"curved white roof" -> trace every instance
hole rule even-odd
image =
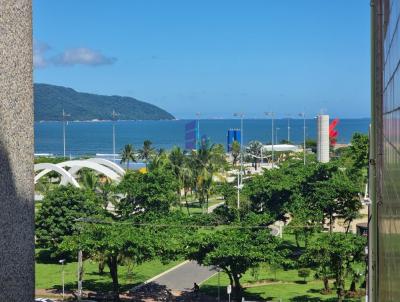
[[[67,171],[64,168],[52,163],[40,163],[34,165],[34,172],[42,170],[44,170],[34,177],[34,183],[37,183],[40,178],[46,174],[51,171],[54,171],[58,173],[62,176],[61,185],[65,185],[69,183],[74,186],[78,188],[80,187],[78,183],[74,177]],[[45,172],[46,170],[46,173],[42,173]]]
[[[60,185],[65,185],[69,183],[75,186],[75,187],[79,187],[79,185],[75,178],[78,171],[83,168],[87,168],[95,171],[99,173],[103,174],[114,181],[120,181],[121,177],[125,174],[124,170],[116,164],[112,162],[105,159],[92,158],[87,160],[73,160],[62,162],[57,164],[45,163],[35,164],[34,167],[35,172],[42,171],[35,176],[35,184],[42,177],[51,171],[54,171],[60,174],[62,177]],[[69,167],[68,171],[64,168]]]
[[[109,168],[121,176],[122,176],[125,174],[125,170],[117,164],[109,160],[101,158],[91,158],[87,160],[90,161],[91,161],[107,167]]]

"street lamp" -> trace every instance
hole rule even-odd
[[[289,144],[290,142],[290,119],[291,115],[289,114],[287,114],[287,140]]]
[[[239,117],[241,121],[241,126],[240,145],[240,171],[238,174],[238,179],[237,198],[237,207],[239,210],[240,206],[240,189],[242,185],[243,181],[242,182],[243,178],[243,121],[244,113],[242,112],[237,112],[239,113],[234,113],[234,114],[235,117]]]
[[[299,113],[299,116],[302,117],[303,117],[303,149],[304,157],[303,162],[305,166],[306,162],[306,127],[305,112]]]
[[[64,302],[65,290],[64,274],[64,264],[66,260],[64,259],[60,259],[62,260],[59,260],[60,265],[61,263],[62,269],[62,299]]]
[[[265,112],[266,117],[267,116],[270,116],[271,118],[272,127],[271,129],[272,151],[272,169],[274,166],[274,117],[275,113],[273,112]]]

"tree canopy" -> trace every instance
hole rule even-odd
[[[169,212],[171,204],[176,200],[177,196],[178,181],[170,170],[160,169],[154,169],[156,170],[151,170],[146,173],[142,173],[135,171],[127,171],[122,180],[116,187],[117,192],[123,195],[119,202],[116,203],[116,208],[119,215],[126,218],[138,212],[161,212],[165,213]]]
[[[119,302],[119,292],[118,265],[124,262],[130,262],[134,264],[138,264],[156,258],[166,261],[170,261],[182,255],[185,241],[187,235],[190,231],[190,227],[185,227],[186,224],[183,217],[178,215],[174,215],[168,218],[162,218],[152,215],[141,215],[132,220],[117,223],[110,220],[101,221],[95,220],[89,220],[80,222],[79,227],[79,232],[73,235],[65,237],[60,247],[62,250],[72,252],[82,251],[85,258],[97,259],[100,255],[109,267],[113,285],[114,300]]]
[[[62,240],[64,236],[75,234],[77,230],[76,218],[89,217],[101,213],[101,201],[95,193],[91,190],[81,189],[70,186],[60,186],[47,193],[36,216],[36,235],[38,243],[44,247],[48,247],[54,250]]]
[[[331,273],[335,278],[338,301],[342,301],[345,293],[345,279],[346,275],[351,269],[352,264],[363,261],[366,242],[365,238],[357,235],[342,233],[323,233],[311,240],[307,248],[305,253],[302,257],[302,261],[317,268],[322,275],[324,283],[324,288],[328,290],[328,277]]]
[[[219,229],[211,233],[206,232],[200,233],[191,240],[188,244],[188,258],[194,260],[203,265],[212,265],[218,267],[228,275],[230,282],[233,287],[237,301],[240,301],[241,295],[241,289],[240,278],[249,268],[253,267],[262,262],[277,261],[283,257],[284,253],[279,247],[279,240],[272,236],[268,228],[248,227],[244,222],[241,226],[237,227]],[[254,221],[250,221],[253,226]]]

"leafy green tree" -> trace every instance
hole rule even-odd
[[[187,228],[183,228],[178,217],[174,216],[173,219],[163,219],[159,220],[155,218],[146,217],[130,223],[94,222],[88,221],[80,225],[80,233],[64,238],[60,248],[66,251],[74,252],[81,250],[84,254],[85,258],[89,258],[98,261],[100,255],[109,268],[114,296],[114,301],[119,301],[119,290],[118,267],[122,262],[130,262],[136,265],[155,258],[159,258],[165,261],[176,259],[183,252],[183,244]],[[168,225],[172,225],[167,227],[158,227],[158,225]]]
[[[274,216],[276,220],[280,219],[284,219],[285,212],[285,205],[290,199],[293,193],[296,189],[297,184],[296,183],[292,176],[284,173],[278,169],[266,170],[263,175],[255,176],[248,182],[244,188],[244,192],[250,199],[252,211],[259,213],[267,212]]]
[[[308,242],[311,236],[322,229],[321,222],[323,219],[323,212],[319,209],[314,207],[310,207],[307,200],[300,194],[296,194],[291,198],[291,202],[288,207],[292,218],[290,222],[286,228],[286,231],[294,234],[297,247],[300,247],[300,240],[304,240],[305,247],[307,247]]]
[[[339,302],[343,301],[345,293],[345,278],[354,263],[364,264],[364,251],[366,243],[366,239],[361,236],[351,234],[339,233],[322,233],[321,235],[316,237],[312,240],[307,248],[306,252],[302,257],[303,261],[309,262],[309,264],[317,266],[320,270],[325,272],[324,283],[325,290],[327,288],[329,271],[335,277],[337,296]]]
[[[236,166],[237,162],[241,152],[241,147],[239,142],[235,140],[234,142],[233,140],[231,153],[233,160],[233,165]]]
[[[257,165],[261,157],[262,147],[262,143],[258,141],[251,141],[247,147],[246,150],[247,153],[251,158],[252,163],[255,169],[256,171],[257,169]]]
[[[324,225],[326,219],[329,226],[329,232],[332,233],[333,231],[334,224],[336,220],[337,216],[336,215],[339,211],[340,207],[338,201],[336,200],[337,194],[336,190],[337,188],[335,182],[329,180],[325,181],[321,181],[315,184],[315,190],[313,193],[312,200],[317,207],[322,210],[324,217],[322,221]]]
[[[309,277],[311,273],[310,269],[306,268],[300,268],[298,271],[298,275],[301,279],[302,277],[305,284],[306,282],[306,278],[308,278]]]
[[[115,190],[117,194],[121,194],[121,198],[117,199],[115,202],[115,208],[117,215],[123,219],[128,218],[142,210],[140,206],[140,198],[137,197],[141,195],[144,185],[143,174],[136,171],[127,170],[120,183],[116,186]]]
[[[368,168],[369,156],[369,140],[368,135],[360,133],[354,133],[352,138],[351,141],[350,148],[349,146],[351,156],[354,161],[354,166],[359,169],[366,168]]]
[[[131,144],[126,144],[128,145],[125,145],[123,150],[122,153],[121,163],[127,163],[127,167],[129,170],[129,165],[130,161],[135,162],[137,161],[136,156],[134,148]]]
[[[315,189],[312,200],[322,209],[324,216],[328,221],[330,234],[332,232],[334,223],[337,217],[344,219],[347,224],[346,231],[349,230],[351,223],[358,215],[359,210],[362,206],[358,196],[357,186],[342,172],[339,171],[329,179],[324,181],[320,181],[315,184]]]
[[[146,168],[147,168],[147,164],[148,162],[154,154],[155,152],[153,148],[152,147],[152,143],[150,140],[146,140],[143,142],[143,146],[138,152],[140,160],[141,159],[145,161]]]
[[[359,196],[359,191],[356,183],[349,178],[343,173],[338,173],[338,175],[334,178],[337,182],[337,199],[339,203],[339,209],[338,213],[340,218],[344,219],[344,223],[346,224],[346,233],[349,232],[352,221],[360,216],[359,212],[362,206]]]
[[[218,224],[228,224],[232,223],[236,221],[239,215],[238,210],[234,207],[230,207],[225,204],[218,206],[212,213],[212,214],[216,219]]]
[[[77,230],[77,226],[75,221],[77,218],[88,217],[101,213],[101,202],[97,195],[92,190],[85,190],[69,186],[59,186],[46,195],[40,208],[36,216],[36,235],[38,243],[44,247],[51,248],[54,252],[56,249],[58,244],[61,243],[63,237],[74,234]]]
[[[300,258],[300,263],[312,267],[316,270],[316,278],[322,279],[324,288],[324,293],[330,293],[329,279],[332,275],[330,257],[331,251],[327,240],[319,240],[319,237],[314,237],[310,244],[308,245],[304,254]]]
[[[221,194],[224,200],[226,205],[230,207],[236,207],[237,199],[237,188],[235,188],[232,184],[225,182],[223,182],[216,187],[216,192],[219,194]]]
[[[279,243],[278,239],[272,236],[268,229],[252,229],[244,227],[245,228],[227,228],[218,230],[212,233],[200,233],[192,239],[188,246],[188,258],[194,260],[203,265],[211,265],[216,266],[227,274],[234,291],[234,295],[237,301],[241,301],[242,290],[240,280],[243,274],[249,269],[262,262],[267,262],[283,258],[278,247]]]
[[[116,186],[116,191],[124,195],[116,204],[116,208],[117,212],[121,217],[126,218],[131,216],[136,213],[143,212],[152,212],[165,213],[169,212],[170,206],[176,199],[176,193],[178,185],[172,171],[164,169],[156,169],[143,174],[136,171],[127,171],[120,183]]]

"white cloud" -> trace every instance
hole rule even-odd
[[[108,57],[97,51],[93,50],[89,48],[82,47],[80,48],[74,48],[68,49],[56,56],[52,58],[52,62],[56,65],[69,66],[78,65],[76,64],[93,66],[106,65],[112,64],[116,62],[116,58]]]
[[[48,44],[34,40],[33,43],[33,64],[35,68],[43,68],[48,66],[49,64],[48,60],[46,58],[46,52],[51,48]]]
[[[112,64],[116,62],[116,58],[112,57],[108,57],[104,55],[100,52],[86,47],[74,48],[67,49],[60,53],[53,56],[49,56],[48,53],[51,48],[48,44],[40,41],[34,40],[33,47],[33,60],[34,68],[43,68],[48,67],[52,65],[57,66],[68,66],[81,65],[94,66],[107,65]]]

